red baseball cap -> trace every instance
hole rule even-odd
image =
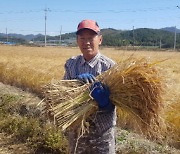
[[[99,34],[100,30],[100,29],[96,21],[92,20],[85,19],[87,20],[82,20],[78,25],[76,34],[77,34],[83,29],[89,29],[93,31],[98,34]]]

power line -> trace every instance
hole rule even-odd
[[[90,13],[94,14],[103,13],[114,13],[116,14],[126,12],[137,12],[159,11],[168,10],[172,10],[174,11],[176,7],[179,9],[180,9],[180,7],[178,6],[174,6],[172,7],[162,7],[138,9],[137,10],[133,9],[114,10],[102,10],[73,10],[71,9],[67,10],[59,9],[55,9],[51,10],[52,11],[50,12],[54,12],[75,13]],[[47,9],[41,10],[43,9],[35,10],[30,10],[16,11],[12,11],[0,12],[0,16],[3,12],[3,14],[8,13],[6,14],[11,14],[22,13],[20,14],[31,13],[40,12],[44,11],[45,15],[45,43],[46,41],[46,34],[49,33],[51,33],[47,31],[46,23],[47,21],[47,12],[49,11],[51,11],[46,8]],[[149,21],[160,22],[168,20],[170,20],[164,17],[165,18],[161,18],[155,19],[155,18],[151,20],[144,21],[144,18],[141,22],[141,17],[140,19],[136,19],[135,23],[145,23]],[[31,18],[31,23],[34,20],[38,22],[40,22],[40,20],[38,20],[42,18],[34,19]],[[14,18],[10,20],[7,20],[7,22],[10,21],[16,21],[16,19]],[[44,32],[42,31],[33,31],[33,29],[32,32]],[[174,19],[178,18],[176,17],[172,17],[171,20]],[[31,31],[31,30],[19,30],[22,31]],[[65,32],[73,32],[71,31],[62,31]],[[106,23],[108,19],[106,17]],[[69,21],[67,22],[73,22],[71,21],[73,20]],[[132,23],[132,21],[128,21],[131,23]],[[55,31],[58,33],[59,33],[59,31]],[[24,17],[23,20],[22,18],[23,22],[24,22]],[[8,28],[8,32],[10,31]],[[101,21],[102,19],[98,20]],[[113,20],[111,19],[112,20],[108,22],[110,22]],[[128,20],[124,21],[127,22]],[[117,22],[119,22],[118,19]],[[0,21],[0,22],[4,22],[2,21]],[[135,26],[137,27],[136,24]],[[134,26],[134,23],[133,24]]]
[[[91,13],[95,14],[102,13],[116,13],[114,14],[120,13],[133,12],[131,13],[138,12],[145,12],[158,11],[173,10],[174,10],[175,6],[174,6],[170,7],[166,7],[150,8],[134,9],[112,10],[73,10],[67,9],[69,10],[57,9],[52,9],[51,12],[57,12],[72,13]],[[43,11],[45,10],[39,9],[37,10],[26,10],[14,11],[10,11],[0,12],[0,14],[18,14],[33,13],[38,13]],[[180,7],[178,6],[176,6],[176,7]]]
[[[30,20],[27,18],[25,20],[24,16],[23,18],[19,18],[7,19],[8,18],[1,20],[0,21],[1,22],[17,22],[21,21],[22,22],[26,22]],[[31,21],[36,21],[37,22],[41,19],[43,18],[31,18]]]
[[[31,13],[36,13],[44,11],[41,9],[37,10],[26,10],[14,11],[10,10],[12,11],[8,11],[0,12],[0,14],[18,14]]]

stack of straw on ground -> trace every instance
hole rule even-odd
[[[145,58],[141,59],[136,59],[130,58],[117,64],[112,68],[96,78],[109,87],[110,91],[110,99],[114,105],[116,105],[119,110],[120,111],[131,117],[131,120],[134,124],[133,129],[140,132],[145,135],[149,137],[154,137],[160,135],[160,131],[162,130],[163,122],[160,116],[163,106],[162,96],[163,88],[162,79],[158,70],[155,63],[148,62]],[[43,87],[43,94],[45,98],[46,104],[46,113],[55,123],[58,126],[64,131],[76,125],[82,126],[83,128],[87,118],[98,109],[96,102],[91,99],[90,95],[89,84],[83,84],[77,80],[61,80],[50,83]],[[122,119],[117,119],[120,121]]]

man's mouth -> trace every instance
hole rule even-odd
[[[89,47],[85,47],[82,49],[87,50],[91,50],[91,48]]]

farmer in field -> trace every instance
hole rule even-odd
[[[115,107],[111,102],[109,98],[109,92],[108,88],[100,82],[97,82],[95,77],[99,75],[103,72],[111,68],[115,63],[114,61],[107,57],[101,54],[99,50],[99,46],[102,42],[102,36],[100,32],[100,29],[96,21],[90,20],[84,20],[79,23],[77,30],[77,43],[82,54],[71,58],[66,61],[65,68],[65,72],[64,79],[68,80],[75,79],[81,80],[85,83],[92,83],[91,90],[92,90],[91,95],[98,104],[99,110],[94,114],[88,118],[89,125],[89,132],[85,134],[77,140],[78,137],[75,131],[70,132],[68,136],[70,147],[70,153],[93,154],[115,154],[115,140],[114,127],[116,122],[116,118]]]

